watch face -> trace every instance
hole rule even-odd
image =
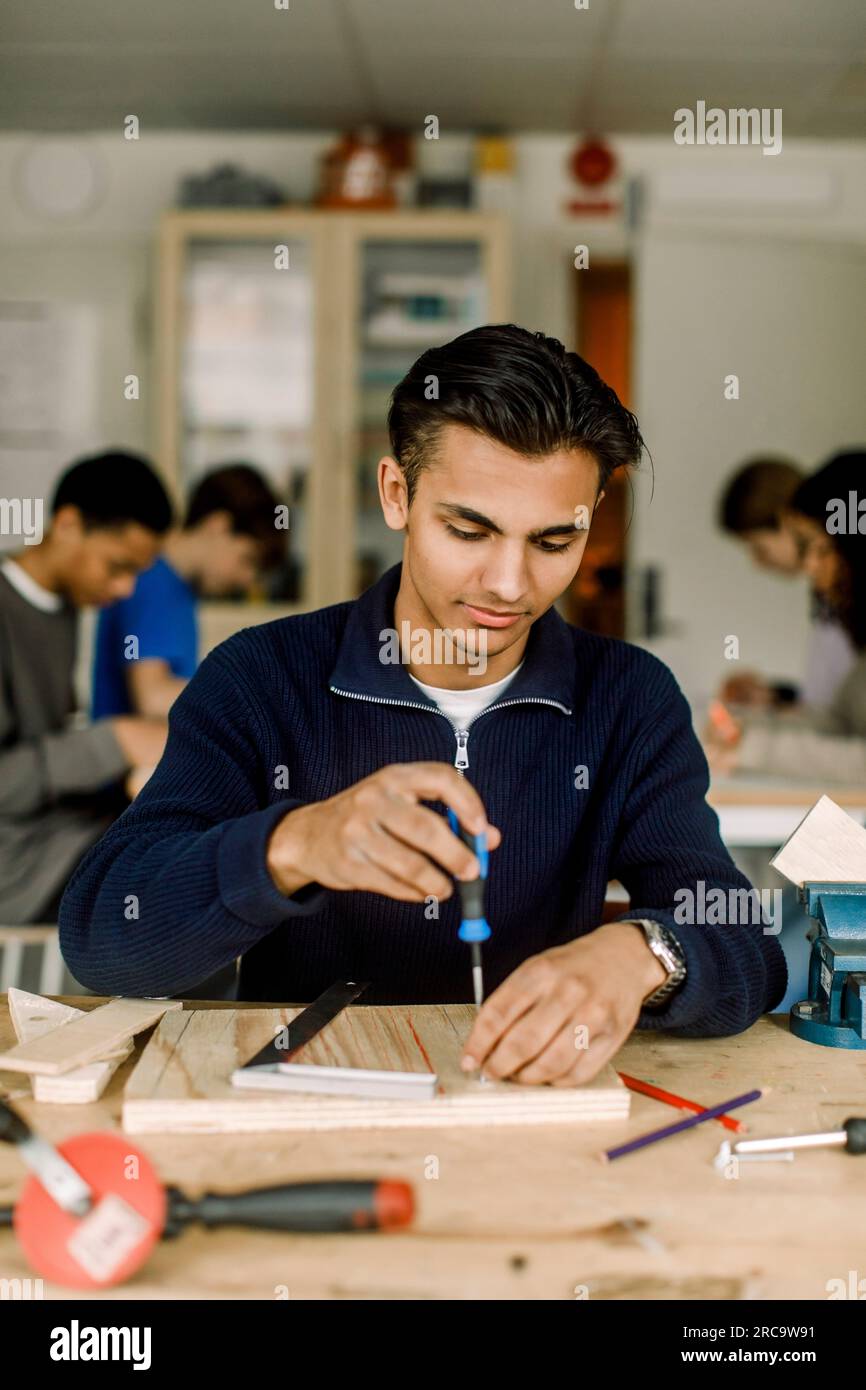
[[[649,945],[668,972],[669,977],[685,977],[685,958],[679,943],[673,933],[662,924],[647,919],[642,922]],[[667,985],[662,985],[659,990],[664,990]]]
[[[676,963],[678,968],[684,968],[685,964],[685,955],[679,942],[675,936],[665,929],[664,936],[665,943]]]
[[[657,953],[657,959],[662,963],[668,974],[669,979],[677,970],[678,964],[676,958],[664,943],[660,943],[660,948]]]

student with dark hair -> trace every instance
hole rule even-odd
[[[483,327],[424,354],[394,391],[390,417],[392,454],[379,461],[378,481],[385,521],[404,536],[403,560],[357,600],[241,632],[209,655],[172,709],[167,752],[142,794],[81,866],[62,903],[60,943],[74,975],[99,992],[172,995],[241,955],[240,999],[312,999],[339,977],[372,981],[363,1002],[468,1000],[473,990],[453,880],[477,878],[480,862],[441,814],[448,805],[468,831],[486,834],[491,856],[486,909],[493,933],[484,948],[486,999],[467,1045],[463,1066],[527,1083],[578,1084],[594,1075],[636,1025],[692,1037],[735,1033],[747,1027],[785,993],[784,956],[758,916],[737,925],[705,925],[695,897],[712,888],[739,902],[749,882],[734,868],[705,799],[709,776],[686,701],[667,667],[641,648],[569,627],[553,607],[578,570],[593,515],[613,471],[640,463],[643,444],[637,421],[587,363],[551,338],[508,325]],[[615,876],[628,887],[632,905],[620,920],[601,925],[606,885]],[[140,917],[131,930],[120,906],[129,892],[140,896]]]
[[[805,478],[801,470],[788,460],[772,456],[756,456],[741,466],[724,490],[719,503],[719,524],[728,534],[745,544],[755,565],[792,577],[802,574],[802,552],[789,521],[792,499]],[[719,694],[724,701],[764,708],[789,705],[793,701],[816,708],[827,706],[854,662],[855,652],[847,632],[830,611],[825,601],[813,590],[810,638],[800,688],[785,683],[771,682],[748,670],[726,680]]]
[[[790,526],[795,537],[802,565],[813,586],[845,629],[858,653],[866,650],[866,450],[838,452],[820,469],[801,483],[790,504]]]
[[[73,867],[109,824],[112,810],[123,804],[120,781],[134,768],[157,762],[167,734],[164,723],[131,718],[104,720],[86,727],[71,727],[78,608],[107,604],[132,592],[138,572],[151,564],[171,520],[171,506],[161,483],[144,458],[113,452],[83,459],[63,473],[52,500],[50,526],[40,543],[29,546],[0,564],[0,923],[17,925],[53,918],[61,891]]]
[[[94,718],[131,712],[152,717],[163,717],[198,666],[197,598],[221,597],[248,590],[262,569],[279,559],[279,532],[276,528],[278,500],[259,472],[243,463],[218,468],[205,476],[192,491],[183,527],[169,532],[157,561],[139,577],[134,593],[100,613],[94,660],[92,711]]]
[[[723,530],[747,546],[754,561],[759,566],[790,574],[799,573],[799,559],[795,543],[783,525],[783,514],[803,477],[802,470],[786,459],[762,454],[744,462],[726,485],[719,501],[719,523]]]
[[[811,777],[830,782],[863,784],[866,780],[866,451],[846,451],[833,456],[822,468],[802,482],[790,501],[788,524],[797,545],[800,562],[817,596],[849,637],[856,658],[826,708],[805,709],[797,720],[766,719],[756,715],[730,727],[723,745],[710,748],[713,765],[722,772],[755,771]],[[863,513],[857,510],[858,500],[863,502]]]

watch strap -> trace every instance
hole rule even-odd
[[[659,951],[653,947],[660,940],[676,962],[673,970],[668,969],[668,977],[654,992],[643,1001],[642,1008],[655,1008],[666,1002],[680,986],[686,978],[686,964],[682,947],[672,932],[661,923],[647,919],[630,919],[643,930],[649,947],[664,966],[668,968]]]

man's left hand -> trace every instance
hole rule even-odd
[[[526,959],[484,1002],[466,1044],[461,1064],[464,1070],[475,1070],[466,1063],[470,1057],[485,1076],[528,1084],[578,1085],[590,1081],[616,1052],[634,1028],[643,1001],[665,981],[665,969],[648,948],[642,929],[631,922],[611,922],[576,940]]]

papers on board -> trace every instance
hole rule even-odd
[[[267,1089],[325,1094],[336,1094],[396,1099],[434,1099],[439,1076],[432,1073],[411,1073],[381,1070],[288,1063],[269,1067],[246,1067],[235,1070],[230,1078],[235,1087],[254,1089]]]
[[[811,809],[769,863],[799,888],[806,882],[843,882],[866,883],[866,830],[825,794]]]

